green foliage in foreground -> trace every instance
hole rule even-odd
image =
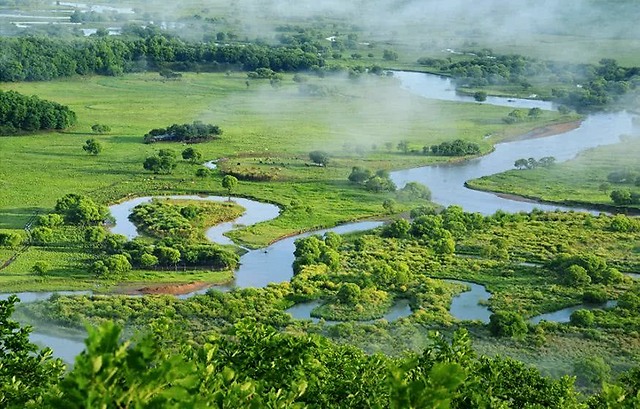
[[[34,373],[42,373],[38,383],[20,384],[17,395],[1,395],[8,407],[35,406],[47,408],[126,407],[151,408],[217,407],[252,408],[270,407],[275,408],[422,408],[507,407],[582,408],[570,378],[555,380],[541,376],[539,372],[513,360],[475,356],[466,331],[457,332],[450,344],[440,335],[434,335],[430,344],[422,353],[394,359],[379,355],[368,355],[352,346],[334,344],[321,337],[280,333],[273,328],[247,320],[237,323],[228,334],[211,336],[199,344],[185,342],[180,332],[166,323],[157,323],[151,332],[134,340],[121,342],[121,328],[109,322],[96,329],[89,328],[86,350],[79,355],[72,370],[60,379],[60,362],[46,359],[38,365],[24,368],[21,373],[27,380]],[[6,340],[15,335],[0,333],[4,354],[0,358],[1,367],[12,361],[22,365],[33,358],[29,344],[15,344],[8,350]],[[2,303],[8,309],[0,310],[8,321],[15,299]],[[19,332],[25,340],[28,329]]]
[[[10,318],[18,300],[14,295],[7,300],[0,300],[0,407],[8,408],[42,407],[42,396],[57,383],[64,370],[64,364],[59,360],[51,359],[51,349],[40,349],[29,341],[30,328],[21,326]]]

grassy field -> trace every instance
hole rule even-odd
[[[554,202],[569,202],[612,206],[613,203],[609,195],[612,189],[629,189],[633,192],[637,192],[638,188],[633,184],[616,184],[607,182],[607,175],[614,171],[627,170],[634,172],[640,171],[637,159],[640,152],[640,137],[631,137],[620,143],[613,145],[595,148],[584,152],[574,159],[548,168],[539,168],[528,170],[513,170],[494,175],[484,177],[467,182],[469,186],[477,189],[512,194]]]
[[[234,194],[279,204],[283,210],[281,216],[273,221],[233,232],[234,238],[250,246],[259,246],[295,232],[383,214],[382,202],[395,194],[375,194],[350,184],[346,179],[353,165],[374,169],[391,169],[422,165],[445,159],[421,155],[422,146],[459,138],[479,143],[485,153],[492,148],[484,136],[490,133],[492,143],[549,123],[569,119],[554,113],[545,113],[538,121],[506,126],[501,119],[511,110],[507,108],[426,100],[402,91],[393,78],[366,76],[354,81],[341,77],[309,80],[325,90],[324,96],[309,96],[301,93],[289,76],[277,89],[262,81],[251,81],[247,87],[245,74],[185,74],[180,81],[160,81],[159,75],[150,73],[113,77],[86,77],[42,83],[1,84],[3,89],[10,89],[67,104],[78,114],[79,123],[67,132],[0,138],[0,186],[4,193],[0,198],[0,229],[21,230],[31,215],[50,211],[59,197],[71,192],[87,195],[107,205],[134,195],[181,193],[194,194],[203,193],[224,194],[219,173],[205,179],[194,176],[199,165],[181,161],[172,175],[155,175],[142,169],[143,159],[164,147],[180,152],[185,147],[180,144],[143,145],[142,138],[150,129],[197,120],[220,125],[224,132],[221,139],[196,146],[205,159],[230,158],[228,163],[260,167],[280,175],[272,182],[241,181]],[[30,248],[6,273],[26,273],[36,260],[54,258],[55,254],[43,255]],[[309,166],[308,152],[315,149],[324,149],[333,157],[326,168]],[[81,148],[85,140],[91,137],[103,143],[104,151],[96,156],[87,155]],[[94,123],[110,125],[112,131],[106,135],[95,135],[89,130]],[[71,272],[86,277],[81,254],[76,254]],[[402,154],[395,149],[399,141],[407,141],[414,153]],[[421,201],[398,202],[397,211],[405,211]],[[2,250],[4,260],[11,251]]]

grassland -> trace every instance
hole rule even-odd
[[[278,204],[283,210],[281,216],[273,221],[233,232],[234,239],[252,246],[259,246],[295,232],[383,214],[382,202],[395,194],[375,194],[350,184],[346,179],[352,166],[359,165],[374,169],[402,168],[446,160],[420,154],[422,146],[462,138],[479,143],[484,153],[493,148],[484,135],[491,134],[493,143],[536,127],[568,119],[555,113],[546,113],[537,121],[508,126],[500,120],[509,112],[508,108],[425,100],[402,91],[393,78],[368,76],[355,80],[339,77],[309,80],[326,89],[325,96],[309,96],[300,93],[296,84],[288,76],[277,89],[262,81],[251,81],[247,87],[245,74],[185,74],[180,81],[161,81],[159,75],[150,73],[113,77],[86,77],[42,83],[3,84],[3,88],[36,95],[68,105],[78,114],[79,123],[67,132],[0,138],[0,186],[4,193],[0,199],[0,229],[21,230],[32,214],[49,212],[58,198],[67,193],[85,194],[102,203],[109,204],[136,195],[184,193],[188,194],[209,193],[224,195],[218,172],[205,179],[196,177],[195,172],[200,165],[181,162],[173,175],[154,175],[142,169],[143,159],[161,148],[170,148],[180,152],[185,146],[177,144],[143,145],[142,136],[151,129],[196,120],[218,124],[224,131],[221,139],[196,146],[205,159],[226,158],[234,164],[261,167],[271,172],[276,166],[278,177],[274,182],[241,182],[234,193]],[[58,263],[76,266],[63,271],[75,274],[74,283],[83,286],[81,278],[87,279],[83,254],[72,254],[73,262],[65,263],[47,250],[32,248],[20,256],[18,261],[3,271],[3,278],[10,281],[8,274],[25,274],[35,261],[53,259]],[[314,149],[327,150],[333,159],[326,168],[309,166],[308,152]],[[98,139],[105,147],[98,156],[88,155],[80,148],[88,137]],[[95,135],[89,130],[94,123],[108,124],[112,130],[108,135]],[[414,153],[402,154],[395,149],[399,141],[407,141]],[[398,202],[397,211],[407,210],[421,201]],[[3,259],[10,257],[11,251],[6,249],[1,252]]]
[[[484,177],[466,182],[471,188],[510,194],[557,203],[575,203],[600,206],[606,208],[614,205],[609,195],[614,189],[629,189],[637,193],[638,188],[633,184],[624,184],[608,183],[607,176],[612,172],[623,170],[638,171],[638,163],[637,159],[640,152],[640,137],[631,137],[618,144],[591,149],[580,154],[575,159],[546,168],[539,168],[527,170],[513,170],[494,175]]]

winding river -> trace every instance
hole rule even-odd
[[[529,211],[535,208],[546,210],[567,209],[562,207],[510,200],[489,193],[471,190],[463,187],[466,180],[497,173],[513,168],[514,161],[520,158],[554,156],[558,162],[569,160],[582,151],[594,147],[618,142],[621,135],[628,134],[633,130],[632,115],[624,111],[615,113],[602,113],[591,115],[585,119],[577,129],[559,135],[498,144],[493,152],[483,157],[454,164],[422,167],[391,172],[391,177],[399,188],[412,181],[420,182],[430,188],[433,201],[445,206],[460,205],[467,211],[491,214],[500,209],[508,212]],[[270,283],[289,281],[293,275],[292,266],[295,239],[312,234],[323,234],[328,231],[343,233],[367,230],[380,226],[381,222],[367,221],[347,224],[328,229],[286,238],[260,250],[249,250],[242,258],[233,283],[219,288],[224,291],[234,288],[263,287]],[[405,72],[393,72],[400,86],[410,92],[426,98],[474,103],[473,98],[457,95],[449,79],[433,75]],[[209,239],[220,244],[232,243],[224,234],[239,225],[250,225],[273,219],[279,215],[279,207],[242,198],[231,198],[246,209],[245,214],[235,221],[216,226],[208,230],[206,234]],[[471,290],[454,297],[451,308],[452,316],[462,320],[479,320],[487,323],[490,312],[486,306],[478,304],[491,296],[482,285],[460,282],[469,286]],[[150,200],[152,197],[140,197],[110,207],[111,212],[116,220],[112,232],[126,235],[130,240],[138,235],[135,226],[127,219],[132,207]],[[69,362],[84,347],[78,340],[49,335],[35,331],[32,340],[53,346],[54,353]],[[523,108],[537,107],[549,110],[554,108],[552,104],[542,101],[500,98],[487,98],[485,103]],[[411,311],[406,300],[399,300],[384,318],[390,321],[409,315]],[[287,311],[297,318],[308,318],[311,310],[317,306],[317,302],[297,305]],[[19,297],[25,302],[48,298],[48,293],[20,293]],[[227,197],[213,196],[170,196],[183,199],[225,201]],[[208,162],[207,167],[214,169],[216,164]],[[549,315],[540,319],[555,319]]]

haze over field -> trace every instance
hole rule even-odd
[[[232,2],[195,0],[172,2],[151,0],[147,1],[103,1],[104,5],[125,10],[135,10],[135,14],[125,13],[113,16],[108,9],[96,8],[100,13],[113,19],[107,26],[112,28],[128,21],[143,25],[152,23],[173,30],[182,37],[199,39],[212,34],[211,30],[231,30],[241,38],[252,39],[258,38],[268,42],[274,42],[280,26],[288,24],[319,27],[333,35],[345,35],[350,32],[356,32],[361,43],[374,43],[401,48],[418,57],[423,55],[446,56],[449,50],[491,48],[496,51],[513,53],[525,51],[540,58],[566,60],[577,62],[596,61],[603,57],[616,57],[620,60],[635,60],[640,50],[640,29],[636,23],[640,18],[640,9],[633,0],[624,0],[613,2],[601,0],[579,0],[568,2],[556,0],[493,0],[478,2],[463,0],[442,1],[438,0],[357,0],[349,2],[332,0],[319,2],[308,0],[241,0]],[[0,30],[5,31],[14,23],[28,31],[39,25],[23,26],[13,8],[28,3],[6,0],[0,2]],[[74,10],[69,2],[60,7],[49,1],[32,1],[33,14],[57,19]],[[85,23],[81,26],[68,26],[72,29],[82,27],[85,36],[96,31]],[[87,11],[87,5],[78,3],[81,11]],[[57,12],[47,14],[48,7]]]

